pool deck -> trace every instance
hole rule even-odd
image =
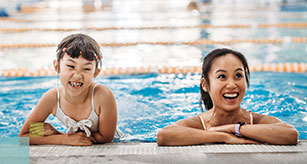
[[[293,146],[273,145],[262,144],[260,145],[239,145],[217,144],[209,144],[193,146],[161,147],[154,143],[130,142],[119,142],[82,147],[76,146],[62,146],[46,145],[30,146],[30,163],[109,163],[131,163],[135,164],[144,163],[170,163],[183,164],[204,163],[208,162],[213,163],[225,163],[229,164],[248,163],[266,163],[273,164],[288,163],[295,164],[306,163],[307,159],[307,140],[300,140],[298,145]]]

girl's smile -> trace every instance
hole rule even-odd
[[[83,84],[84,83],[79,82],[75,82],[69,81],[69,85],[73,88],[77,89],[81,87]]]
[[[64,88],[69,93],[70,93],[72,97],[73,95],[77,96],[83,93],[87,93],[89,91],[85,90],[92,84],[92,80],[95,76],[95,60],[91,61],[84,59],[81,55],[77,58],[73,58],[66,54],[65,54],[62,59],[60,63],[60,78]]]

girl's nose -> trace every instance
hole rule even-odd
[[[73,75],[74,78],[81,78],[82,77],[81,73],[80,73],[77,71],[75,71]]]

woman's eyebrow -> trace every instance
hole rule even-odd
[[[238,71],[243,71],[243,69],[241,68],[237,68],[235,71],[235,72]]]
[[[215,72],[215,73],[224,72],[228,72],[226,70],[220,69]],[[243,71],[243,69],[241,68],[237,68],[235,71],[235,72],[238,71]]]
[[[215,73],[224,72],[228,72],[225,70],[220,69],[215,72]]]

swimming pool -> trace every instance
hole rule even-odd
[[[200,113],[200,109],[198,101],[200,97],[199,90],[199,84],[200,74],[140,74],[138,75],[125,75],[104,77],[96,79],[96,81],[110,87],[115,94],[118,108],[118,127],[129,136],[121,140],[125,140],[152,141],[156,141],[156,134],[161,128],[174,122],[180,119],[192,117]],[[299,139],[307,139],[307,95],[307,83],[306,85],[307,74],[286,73],[274,72],[252,72],[250,87],[242,104],[243,108],[250,109],[254,112],[275,116],[282,120],[296,127],[299,132]],[[20,129],[27,116],[43,94],[53,86],[56,86],[56,77],[31,77],[7,78],[1,77],[0,80],[0,117],[0,132],[1,136],[17,136]],[[65,128],[55,117],[51,116],[47,119],[60,131],[65,132]]]
[[[307,10],[305,1],[296,0],[290,1],[253,1],[239,0],[234,1],[218,0],[203,4],[199,2],[199,11],[186,10],[189,0],[155,0],[151,1],[133,0],[113,0],[113,10],[99,10],[87,13],[83,12],[81,7],[82,1],[68,0],[62,5],[57,1],[45,1],[45,5],[49,7],[41,9],[38,13],[17,13],[12,17],[18,21],[9,21],[1,20],[0,29],[9,29],[0,31],[0,55],[1,61],[0,70],[21,68],[34,69],[51,67],[55,54],[55,45],[64,37],[72,33],[84,32],[92,36],[100,43],[136,43],[136,45],[124,46],[106,46],[102,47],[104,54],[103,67],[119,68],[151,66],[156,69],[162,66],[199,66],[203,57],[214,48],[227,47],[240,51],[246,56],[250,65],[286,63],[307,63],[307,56],[306,41],[298,42],[291,42],[292,38],[300,37],[307,38],[306,21]],[[157,132],[163,127],[183,118],[194,116],[200,112],[198,104],[199,96],[199,84],[200,74],[166,74],[155,71],[148,74],[102,76],[95,80],[104,84],[112,89],[116,98],[118,109],[118,127],[129,136],[122,140],[135,140],[149,142],[155,141]],[[282,120],[295,126],[299,132],[300,139],[307,139],[307,73],[259,72],[251,72],[251,85],[242,104],[244,108],[251,109],[255,112],[275,116]],[[56,85],[56,77],[0,77],[0,137],[16,136],[24,121],[43,93]],[[183,42],[207,39],[211,41],[255,40],[251,42],[244,41],[238,44],[202,44],[198,45],[184,44]],[[47,120],[61,131],[65,131],[64,126],[56,119],[51,116]],[[256,39],[270,39],[275,40],[284,39],[284,43],[266,43]],[[111,26],[112,30],[92,30],[86,28],[100,28]],[[194,27],[199,24],[216,26],[208,28]],[[246,27],[227,27],[227,25],[249,25]],[[159,42],[174,42],[168,45],[156,44]],[[275,27],[261,27],[267,23]],[[29,45],[21,48],[17,46],[23,44]],[[64,29],[76,29],[68,32]],[[22,33],[22,29],[30,30]],[[51,44],[51,46],[40,46],[46,44]],[[153,29],[143,29],[149,26]]]

